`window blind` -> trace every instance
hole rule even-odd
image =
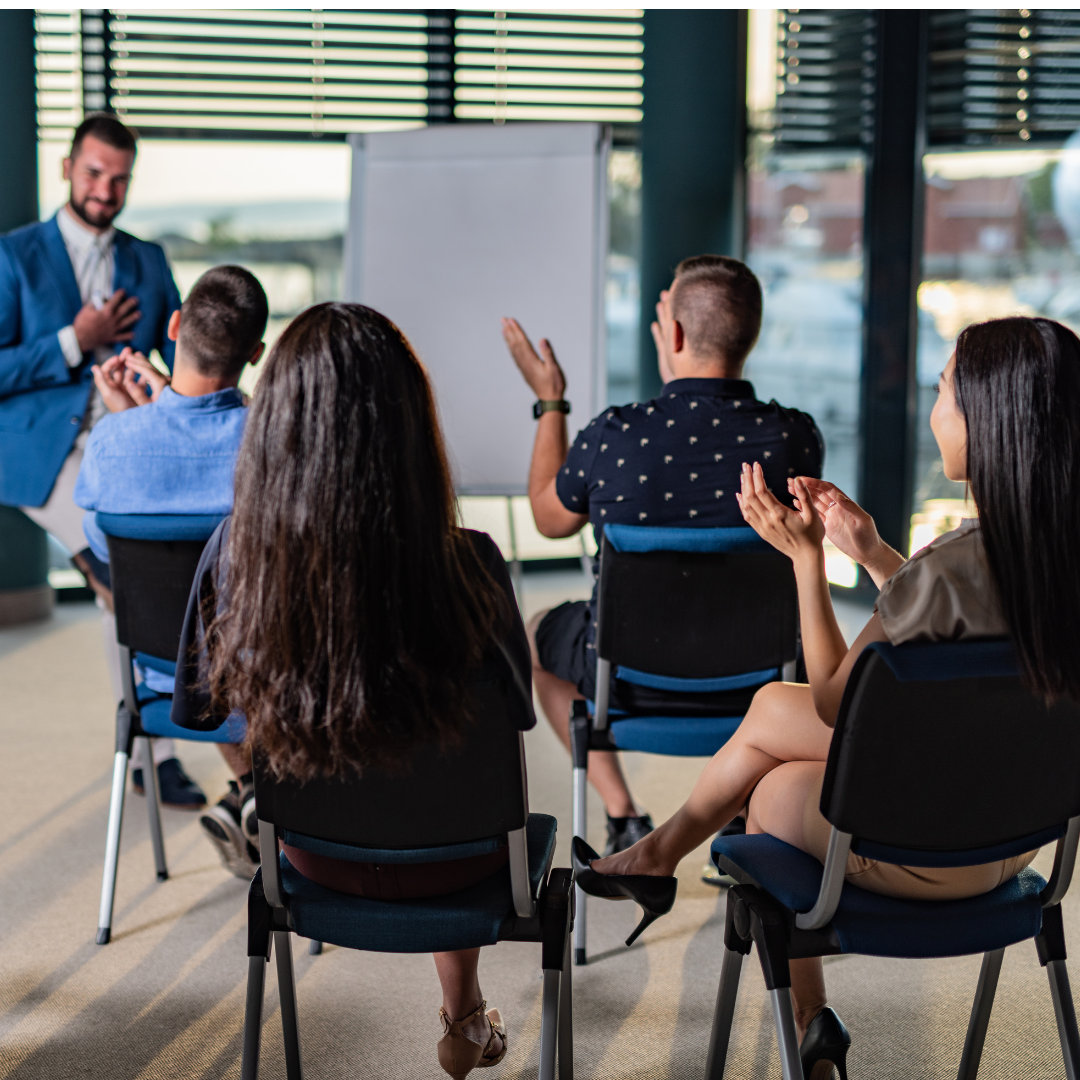
[[[66,140],[85,111],[108,108],[148,137],[345,138],[349,133],[466,120],[585,120],[634,125],[640,118],[642,96],[641,11],[501,12],[478,9],[319,11],[254,10],[97,10],[37,13],[38,113],[41,138]]]
[[[864,10],[813,10],[791,9],[778,12],[776,101],[773,131],[774,147],[785,150],[850,150],[860,148],[870,136],[873,118],[874,65],[876,42],[876,19],[873,12]]]
[[[928,102],[928,143],[933,146],[999,146],[1063,140],[1080,128],[1080,12],[1069,10],[1000,9],[976,10],[931,11]]]

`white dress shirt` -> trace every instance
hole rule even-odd
[[[57,214],[57,223],[69,257],[83,304],[91,303],[100,308],[113,293],[114,262],[113,250],[115,231],[111,226],[99,234],[83,224],[66,206]],[[73,324],[58,330],[59,342],[69,367],[74,368],[81,364],[83,358]],[[112,355],[113,350],[107,346],[101,346],[96,351],[95,359],[99,364]]]

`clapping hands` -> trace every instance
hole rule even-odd
[[[117,412],[156,401],[162,390],[171,383],[169,377],[158,371],[144,355],[128,347],[99,365],[93,365],[91,371],[96,385],[109,412]]]

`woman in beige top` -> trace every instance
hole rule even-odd
[[[740,502],[745,520],[793,562],[798,590],[802,638],[809,684],[772,683],[759,691],[738,730],[707,766],[683,807],[651,834],[622,853],[580,864],[579,882],[585,890],[608,896],[618,887],[602,880],[607,875],[669,876],[666,890],[659,880],[650,907],[665,911],[673,900],[677,862],[747,807],[747,832],[772,834],[824,861],[830,828],[818,809],[825,763],[844,687],[855,660],[869,643],[1012,635],[1026,683],[1041,695],[1080,697],[1080,676],[1072,660],[1080,649],[1075,607],[1080,581],[1074,545],[1080,530],[1080,503],[1074,489],[1080,473],[1080,340],[1067,328],[1045,319],[1011,318],[974,325],[964,330],[942,375],[930,421],[948,479],[968,482],[983,525],[972,519],[907,560],[881,540],[871,518],[833,485],[801,476],[790,482],[796,509],[785,507],[766,488],[760,464],[744,464]],[[848,877],[863,888],[899,897],[950,899],[982,894],[1018,872],[1035,854],[979,866],[926,870],[849,856]],[[821,546],[826,536],[867,570],[881,591],[873,616],[849,649],[840,633],[829,595]],[[830,1046],[824,1058],[842,1069],[850,1037],[826,1002],[820,959],[793,961],[791,971],[796,1021],[804,1046]]]

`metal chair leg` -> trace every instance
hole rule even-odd
[[[739,983],[745,955],[735,950],[725,947],[705,1073],[706,1080],[723,1080]]]
[[[156,765],[153,761],[152,742],[148,737],[140,736],[139,740],[144,749],[144,768],[145,786],[150,832],[158,881],[164,881],[168,879],[160,812],[160,789]]]
[[[540,1057],[538,1075],[539,1080],[554,1080],[559,1025],[561,972],[557,969],[545,969],[543,973],[542,1006],[540,1044]]]
[[[288,1080],[302,1080],[296,997],[291,955],[290,935],[289,931],[275,931],[273,935],[274,949],[277,959],[277,970],[287,1073]]]
[[[1078,1035],[1077,1020],[1065,963],[1064,959],[1049,961],[1046,966],[1067,1076],[1069,1080],[1077,1080],[1080,1075],[1080,1035]]]
[[[583,765],[573,767],[573,835],[585,837],[587,830],[587,768]],[[573,935],[574,939],[574,962],[578,965],[586,965],[586,894],[576,885],[576,911]]]
[[[323,944],[321,941],[311,940],[308,947],[308,953],[313,956],[322,954],[323,950]]]
[[[244,1022],[241,1080],[257,1080],[259,1059],[265,970],[268,960],[262,956],[250,956],[248,960],[248,975]]]
[[[957,1080],[974,1080],[977,1075],[1005,949],[999,949],[984,954],[977,988],[973,1004]]]
[[[772,1003],[782,1069],[783,1080],[804,1080],[799,1051],[799,1045],[789,987],[778,987],[769,991]]]
[[[558,1068],[559,1080],[573,1080],[573,1021],[572,998],[572,969],[570,936],[568,932],[559,990],[560,994],[558,1024]]]
[[[120,839],[127,777],[128,755],[118,750],[114,756],[114,761],[100,902],[96,944],[106,945],[111,939],[111,926],[117,876]]]

